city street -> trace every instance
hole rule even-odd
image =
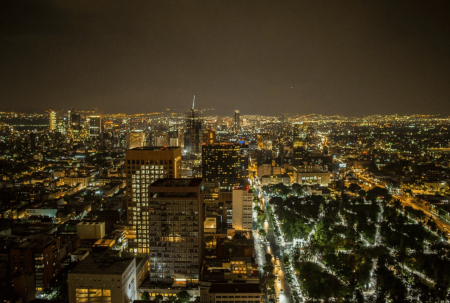
[[[411,199],[400,196],[394,195],[392,196],[396,199],[399,199],[402,203],[403,204],[410,206],[415,209],[417,209],[423,211],[428,217],[433,218],[433,219],[440,229],[445,231],[450,228],[450,223],[444,221],[434,214],[432,213],[426,208],[422,205],[417,203],[412,202]],[[357,173],[357,176],[364,181],[369,183],[373,186],[384,187],[382,186],[381,186],[370,178]]]
[[[272,261],[275,267],[274,274],[276,275],[275,284],[276,297],[278,302],[285,303],[292,302],[291,297],[291,291],[286,277],[284,265],[282,261],[282,250],[279,246],[276,240],[276,236],[274,232],[272,225],[266,209],[265,214],[265,220],[268,224],[264,224],[264,228],[267,234],[267,239],[269,242],[269,246],[265,240],[266,239],[261,239],[257,232],[254,232],[254,237],[256,260],[259,265],[261,274],[264,274],[262,268],[265,264],[265,254],[269,253],[273,255],[273,259]],[[253,213],[253,218],[256,223],[257,218],[255,210]],[[283,293],[280,293],[282,289]]]
[[[274,273],[277,274],[275,285],[276,297],[279,298],[279,302],[283,303],[286,302],[291,302],[291,291],[286,276],[283,262],[282,261],[282,256],[283,252],[281,247],[278,245],[272,224],[269,217],[267,210],[265,212],[265,220],[267,220],[268,224],[264,226],[267,234],[267,240],[269,240],[270,245],[266,245],[266,252],[272,254],[274,257],[273,262],[276,268]],[[282,289],[283,293],[280,293]],[[280,280],[280,282],[277,281]]]

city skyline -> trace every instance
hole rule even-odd
[[[2,87],[0,98],[3,110],[24,111],[40,111],[50,108],[95,108],[106,113],[115,112],[136,113],[188,108],[193,94],[197,94],[197,108],[215,108],[220,112],[237,109],[243,114],[280,115],[285,109],[302,114],[360,116],[376,114],[411,114],[416,113],[448,115],[447,108],[450,75],[449,42],[449,3],[432,3],[384,2],[370,3],[350,2],[345,5],[297,1],[219,2],[136,2],[132,5],[117,2],[59,1],[2,2],[0,38],[3,45],[0,76]]]

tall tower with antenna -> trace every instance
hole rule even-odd
[[[194,96],[191,111],[187,114],[186,121],[186,128],[184,136],[184,148],[187,153],[201,154],[201,147],[203,136],[202,132],[203,132],[202,126],[203,126],[202,120],[199,115],[195,110],[195,94]]]

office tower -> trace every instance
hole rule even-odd
[[[233,189],[232,194],[232,222],[234,230],[248,230],[246,231],[252,230],[252,212],[253,194],[247,186],[245,189]]]
[[[128,224],[133,226],[132,232],[137,238],[129,240],[129,250],[133,252],[143,252],[148,253],[148,244],[147,237],[143,233],[135,233],[142,224],[142,206],[148,206],[148,186],[155,181],[161,178],[181,178],[181,147],[144,147],[142,148],[137,148],[126,151],[126,173],[127,213]]]
[[[89,119],[89,136],[92,137],[99,137],[99,136],[101,132],[101,117],[99,116],[90,116]]]
[[[240,112],[239,110],[235,110],[234,115],[234,128],[235,132],[241,131],[240,130],[241,121],[240,118]]]
[[[195,94],[194,99],[192,107],[186,122],[186,129],[184,137],[184,148],[187,153],[194,153],[198,154],[201,152],[202,136],[202,119],[196,113],[194,109],[195,103]]]
[[[208,145],[216,143],[216,133],[215,131],[207,130],[203,135],[203,143],[207,144]]]
[[[71,125],[71,110],[69,110],[68,113],[67,118],[68,118],[67,122],[67,126],[70,127]]]
[[[155,181],[149,188],[149,195],[148,206],[141,207],[141,215],[143,224],[139,225],[138,234],[143,233],[150,249],[150,282],[171,282],[198,283],[203,259],[202,253],[204,220],[204,195],[203,180],[199,178],[182,178],[172,179],[168,178]]]
[[[52,110],[50,110],[49,115],[49,129],[52,131],[56,130],[57,126],[56,116],[56,112]]]
[[[202,175],[206,182],[218,181],[221,188],[227,188],[229,189],[240,184],[240,180],[244,175],[246,168],[248,168],[248,156],[244,156],[243,149],[248,149],[248,145],[236,143],[216,143],[210,145],[202,144]]]
[[[128,149],[133,149],[138,147],[142,147],[144,146],[145,138],[145,132],[139,131],[133,131],[127,134],[127,145]]]
[[[81,126],[81,118],[80,114],[74,113],[71,114],[71,119],[70,119],[72,127],[73,126]]]
[[[303,147],[305,144],[307,133],[307,124],[305,123],[294,123],[293,126],[293,146],[294,148],[299,147]]]
[[[304,158],[305,158],[307,150],[306,144],[307,128],[307,124],[305,123],[294,123],[293,126],[293,153],[292,164],[294,165],[298,165],[302,164]]]

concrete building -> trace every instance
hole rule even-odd
[[[88,257],[89,255],[90,250],[88,249],[84,249],[80,248],[73,252],[72,253],[70,257],[72,263],[73,262],[78,262],[82,261]]]
[[[200,301],[204,303],[243,302],[257,303],[262,302],[262,292],[259,287],[259,283],[228,283],[226,284],[222,283],[214,284],[208,283],[204,283],[206,284],[201,286],[201,299]]]
[[[287,186],[288,186],[291,184],[291,180],[289,175],[285,174],[281,174],[277,175],[272,175],[262,176],[261,178],[261,182],[262,186],[267,185],[273,185],[277,184],[282,183]]]
[[[177,178],[181,177],[181,147],[145,147],[143,148],[137,148],[126,151],[126,183],[127,205],[127,218],[128,224],[132,225],[131,236],[129,240],[129,251],[140,253],[148,253],[148,238],[145,234],[137,233],[138,229],[143,219],[141,219],[143,207],[148,208],[148,186],[160,178]]]
[[[77,224],[77,233],[81,240],[82,239],[101,239],[106,236],[105,235],[105,222],[81,222]]]
[[[140,147],[143,147],[145,142],[145,132],[141,131],[134,131],[127,134],[127,147],[128,149],[132,149]]]
[[[252,213],[253,193],[248,190],[248,189],[234,189],[232,192],[232,225],[235,230],[252,230],[253,223],[252,222]]]
[[[36,290],[36,294],[39,295],[43,294],[45,289],[49,287],[50,280],[61,270],[60,245],[60,239],[45,235],[41,235],[30,238],[30,241],[21,244],[12,249],[11,250],[11,273],[30,273],[35,275]]]
[[[121,303],[128,303],[133,302],[136,298],[136,290],[137,286],[136,279],[136,259],[133,257],[120,258],[122,257],[104,255],[96,256],[92,255],[87,258],[76,266],[68,275],[69,297],[69,303],[96,303],[100,302]]]
[[[204,190],[203,180],[199,178],[185,179],[168,179],[156,180],[149,188],[149,201],[141,209],[140,222],[138,230],[139,247],[145,250],[149,247],[150,255],[150,281],[170,283],[176,282],[198,284],[203,257],[202,255],[204,216]]]

